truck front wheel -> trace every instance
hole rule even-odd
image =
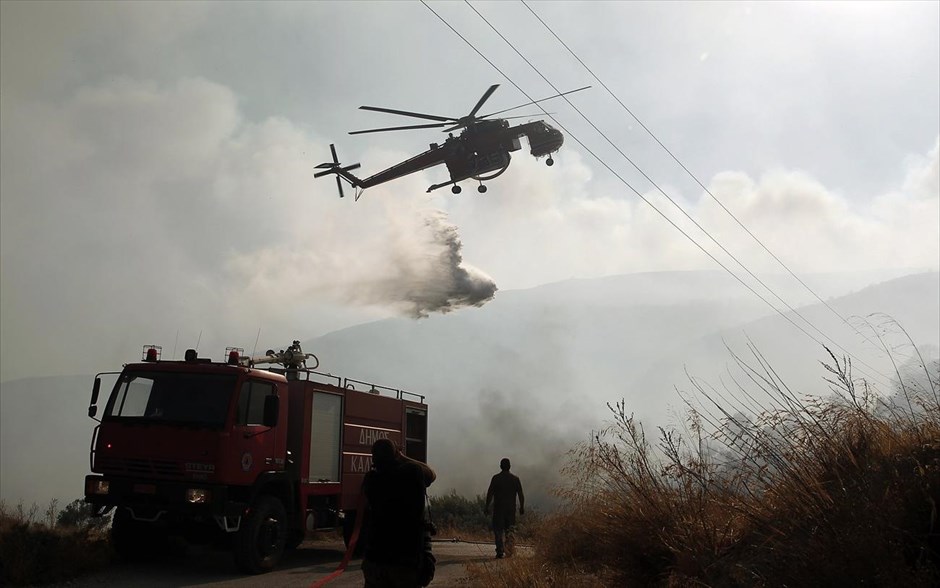
[[[285,508],[277,498],[270,496],[262,496],[254,504],[235,537],[234,553],[236,564],[241,571],[252,574],[266,573],[276,567],[284,552],[287,535],[287,520]]]

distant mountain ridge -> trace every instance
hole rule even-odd
[[[332,371],[427,394],[431,412],[432,460],[443,454],[442,481],[462,489],[475,488],[474,471],[493,467],[501,453],[519,455],[520,472],[550,478],[546,471],[557,466],[564,451],[607,418],[606,403],[625,398],[631,411],[654,424],[663,424],[685,410],[678,389],[689,389],[687,373],[717,382],[731,358],[726,348],[745,353],[748,338],[783,368],[782,372],[806,391],[825,392],[820,363],[826,352],[723,272],[670,272],[562,282],[522,291],[505,292],[485,307],[421,321],[389,319],[332,333],[304,343]],[[882,311],[909,325],[916,342],[938,341],[938,273],[932,272],[888,280],[827,302],[846,316]],[[851,348],[860,338],[814,298],[814,303],[795,310]],[[802,321],[782,307],[782,313]]]
[[[664,424],[683,407],[675,388],[689,388],[685,371],[714,383],[730,359],[724,345],[745,351],[745,333],[788,378],[807,391],[824,392],[819,363],[825,352],[723,272],[663,272],[561,282],[524,290],[501,292],[487,305],[420,320],[388,319],[347,328],[301,343],[320,358],[322,370],[426,394],[430,412],[430,460],[440,475],[435,492],[482,493],[501,456],[511,457],[533,500],[544,499],[568,448],[585,439],[607,419],[605,403],[625,399],[629,409],[652,425]],[[81,495],[94,421],[85,416],[93,375],[16,380],[0,383],[0,497],[15,504],[18,500],[43,503],[56,496],[62,504]],[[827,301],[846,316],[883,312],[896,317],[918,343],[936,344],[940,339],[940,274],[930,272],[888,280],[861,289],[847,280],[833,287],[819,286],[818,294],[830,298],[832,287],[853,293]],[[816,301],[797,310],[846,345],[871,347]],[[781,296],[803,288],[781,285]]]
[[[673,379],[689,388],[685,372],[713,383],[717,382],[731,358],[725,349],[730,348],[745,358],[750,355],[747,345],[752,344],[783,374],[788,376],[787,382],[797,390],[816,392],[827,373],[820,362],[832,362],[823,346],[829,349],[839,358],[852,358],[854,375],[867,380],[885,394],[895,378],[893,365],[883,349],[887,345],[897,363],[903,363],[914,356],[907,336],[918,346],[926,346],[928,353],[937,354],[940,346],[940,273],[924,272],[878,283],[828,302],[841,317],[821,303],[805,306],[784,314],[790,319],[774,314],[733,329],[724,329],[690,342],[677,352],[684,359],[681,367],[665,359],[651,366],[640,382],[639,386],[649,386],[666,379]],[[819,342],[814,342],[794,325],[799,325]],[[819,331],[806,324],[800,317],[808,319]]]

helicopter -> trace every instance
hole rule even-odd
[[[442,130],[450,134],[442,143],[431,143],[428,150],[362,180],[349,172],[360,167],[359,163],[343,166],[339,161],[334,143],[330,145],[333,161],[319,164],[315,168],[325,170],[314,174],[315,178],[335,174],[340,198],[344,197],[343,181],[356,189],[356,201],[365,189],[442,164],[446,164],[450,177],[449,181],[431,185],[428,192],[450,185],[452,193],[459,194],[462,190],[458,183],[467,179],[479,181],[478,192],[485,193],[488,187],[483,182],[491,180],[505,172],[511,161],[510,152],[521,149],[520,137],[525,136],[528,141],[531,155],[538,158],[547,156],[546,163],[549,167],[554,164],[551,154],[559,150],[565,139],[560,131],[540,120],[512,126],[508,121],[522,116],[503,118],[489,118],[506,112],[590,88],[587,86],[481,116],[476,115],[500,84],[493,84],[482,96],[468,114],[462,117],[450,117],[361,105],[360,109],[436,121],[432,123],[389,127],[352,131],[349,135],[405,130],[448,127]],[[455,137],[453,131],[461,130]]]

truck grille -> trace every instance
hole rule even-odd
[[[96,469],[108,473],[159,477],[182,478],[183,472],[180,463],[174,461],[150,459],[126,458],[119,458],[96,456],[95,463]]]

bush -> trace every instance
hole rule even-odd
[[[430,497],[431,517],[437,528],[440,536],[448,537],[475,538],[484,538],[489,537],[490,522],[488,517],[484,512],[485,500],[482,495],[478,495],[471,499],[457,494],[455,490],[451,490],[448,494]]]
[[[831,396],[798,396],[785,385],[761,355],[753,349],[756,368],[735,357],[750,384],[722,392],[693,381],[699,404],[690,402],[683,429],[658,429],[652,437],[627,410],[624,401],[610,406],[613,424],[570,452],[564,472],[570,484],[558,490],[563,506],[543,520],[535,532],[534,551],[512,560],[469,566],[472,585],[492,587],[541,586],[855,586],[859,585],[940,586],[940,374],[940,362],[927,363],[919,355],[908,365],[921,371],[913,377],[898,367],[895,394],[880,397],[866,381],[853,378],[851,363],[832,354],[826,366]]]
[[[106,531],[92,524],[72,526],[54,526],[49,522],[57,520],[54,501],[45,512],[44,521],[37,521],[38,507],[24,508],[21,503],[13,510],[0,501],[0,585],[10,584],[14,585],[41,584],[68,580],[78,575],[102,568],[110,562],[112,554]],[[57,515],[60,520],[68,507]]]
[[[104,529],[110,522],[110,516],[92,517],[95,510],[95,506],[86,502],[80,498],[73,501],[57,514],[56,525],[59,527],[66,527],[82,529]]]
[[[484,513],[485,499],[484,495],[477,495],[471,499],[459,495],[452,489],[447,495],[429,497],[432,518],[439,532],[439,537],[458,537],[465,540],[493,541],[491,516]],[[516,517],[515,536],[517,541],[528,541],[532,539],[542,517],[537,509],[527,508],[525,515]]]
[[[735,401],[713,389],[695,386],[704,407],[689,409],[685,431],[659,429],[655,444],[621,402],[610,407],[615,421],[610,427],[574,451],[566,471],[575,482],[565,490],[566,504],[539,546],[539,558],[605,570],[610,583],[620,585],[776,586],[781,585],[935,585],[940,578],[940,521],[936,515],[940,497],[940,404],[937,400],[937,374],[930,374],[931,387],[904,390],[904,402],[894,403],[878,399],[867,384],[853,379],[850,363],[831,356],[833,397],[796,397],[756,355],[763,369],[749,371],[760,392],[743,392],[744,401]],[[768,409],[756,410],[757,393],[767,394]]]

